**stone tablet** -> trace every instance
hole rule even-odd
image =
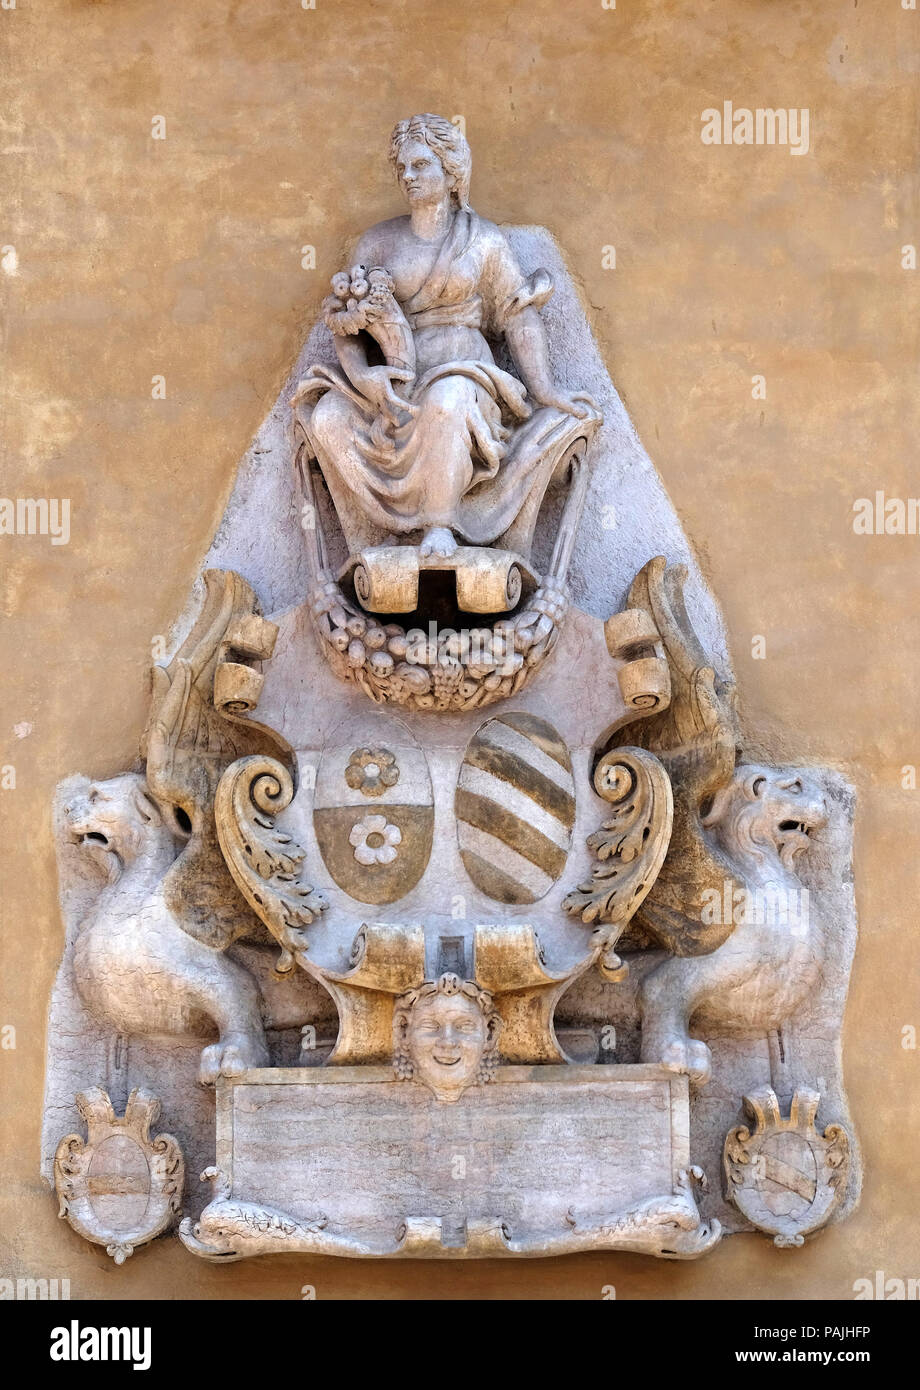
[[[501,1067],[494,1085],[468,1088],[462,1105],[444,1105],[422,1087],[403,1084],[381,1067],[262,1069],[218,1083],[216,1184],[220,1195],[193,1230],[187,1222],[182,1237],[200,1253],[243,1255],[252,1240],[286,1219],[292,1249],[300,1249],[305,1234],[321,1241],[351,1245],[340,1253],[406,1254],[406,1236],[427,1233],[428,1255],[467,1252],[471,1234],[491,1230],[501,1238],[494,1253],[553,1254],[561,1242],[572,1248],[602,1244],[598,1233],[643,1224],[652,1205],[673,1207],[689,1162],[688,1078],[652,1065]],[[231,1215],[238,1222],[234,1250],[205,1252],[201,1235],[217,1227],[226,1241]]]
[[[408,1217],[435,1216],[458,1227],[472,1217],[501,1216],[512,1230],[559,1228],[571,1207],[593,1216],[669,1191],[689,1159],[688,1079],[652,1066],[592,1067],[500,1068],[494,1085],[469,1088],[463,1106],[440,1104],[426,1089],[396,1082],[388,1070],[363,1068],[263,1070],[220,1084],[217,1162],[230,1179],[232,1195],[283,1207],[294,1216],[312,1218],[321,1210],[333,1227],[391,1236]]]

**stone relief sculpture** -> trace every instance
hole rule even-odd
[[[624,979],[625,966],[612,948],[656,882],[668,850],[673,827],[673,799],[669,777],[659,760],[641,749],[622,746],[602,756],[595,769],[593,780],[597,794],[612,805],[611,817],[586,842],[599,862],[593,866],[591,878],[565,897],[563,905],[568,912],[579,914],[583,922],[594,925],[594,939],[603,945],[602,969],[610,980]]]
[[[333,334],[338,364],[312,366],[292,397],[297,448],[310,515],[316,515],[309,460],[317,460],[344,537],[348,559],[337,574],[331,569],[326,540],[316,533],[311,563],[316,585],[314,612],[328,657],[343,679],[356,681],[375,700],[435,709],[479,707],[520,689],[553,646],[565,611],[564,580],[585,491],[584,453],[602,418],[587,393],[563,390],[554,382],[540,310],[553,293],[552,279],[542,268],[525,278],[502,231],[468,206],[472,156],[461,130],[437,115],[419,115],[396,126],[389,157],[410,213],[370,228],[357,245],[358,264],[335,275],[323,317]],[[525,591],[531,601],[512,617],[478,628],[465,640],[451,628],[433,637],[425,621],[435,612],[419,598],[420,571],[451,572],[458,611],[497,615],[516,610]],[[554,479],[569,483],[568,503],[547,574],[539,577],[532,565],[533,536],[544,495]],[[361,609],[377,615],[415,614],[423,625],[367,620]],[[509,371],[494,359],[501,342],[510,356]]]
[[[734,926],[729,939],[708,955],[670,957],[647,976],[642,986],[643,1058],[688,1071],[695,1083],[706,1084],[711,1074],[711,1058],[706,1044],[689,1037],[690,1021],[703,1018],[717,1028],[777,1030],[815,986],[825,951],[825,927],[810,905],[807,891],[792,869],[795,857],[807,848],[809,835],[824,826],[827,817],[821,796],[798,772],[793,777],[762,766],[740,765],[728,787],[719,791],[702,823],[731,859],[735,873],[730,888]],[[726,900],[724,885],[713,885],[711,891]]]
[[[97,860],[108,857],[110,878],[83,927],[75,955],[75,973],[79,989],[89,1008],[125,1035],[195,1032],[197,1015],[209,1018],[219,1029],[221,1041],[204,1048],[200,1077],[203,1083],[266,1060],[257,987],[247,974],[212,945],[191,934],[168,904],[166,880],[176,859],[176,842],[142,777],[130,774],[93,784],[70,802],[71,828]]]
[[[222,1262],[276,1251],[372,1258],[536,1257],[599,1248],[697,1259],[727,1234],[758,1229],[790,1248],[853,1208],[861,1179],[836,1046],[856,930],[848,877],[849,791],[833,773],[748,759],[717,612],[604,371],[558,250],[540,229],[499,229],[470,208],[470,147],[450,121],[420,114],[395,127],[389,157],[409,213],[366,231],[322,304],[321,319],[264,431],[259,457],[279,455],[269,483],[245,466],[203,577],[202,593],[155,677],[140,766],[102,781],[71,777],[61,786],[57,825],[67,945],[51,1011],[45,1158],[76,1230],[119,1247],[99,1213],[78,1215],[79,1145],[68,1135],[55,1167],[61,1112],[90,1105],[117,1127],[156,1093],[211,1194],[187,1193],[178,1237],[194,1256]],[[285,529],[299,501],[303,526],[295,559]],[[606,530],[599,520],[613,500],[625,523]],[[284,595],[263,618],[256,591]],[[136,1223],[127,1245],[164,1230]],[[736,1124],[742,1105],[758,1120],[753,1132]],[[259,562],[252,537],[273,537]]]
[[[264,745],[284,754],[285,742],[235,712],[254,705],[260,674],[226,656],[270,652],[273,630],[254,613],[254,596],[239,576],[207,573],[206,600],[196,625],[167,668],[158,668],[146,737],[146,775],[128,774],[102,782],[78,782],[64,807],[68,831],[101,869],[106,881],[79,933],[73,962],[77,985],[89,1009],[124,1034],[193,1034],[209,1024],[217,1028],[219,1040],[203,1048],[199,1080],[206,1083],[267,1062],[258,987],[246,970],[225,955],[227,945],[256,925],[235,890],[217,842],[213,805],[219,774],[249,748]],[[307,918],[322,905],[311,896]]]
[[[640,574],[629,602],[644,602],[662,633],[674,676],[669,710],[636,726],[635,737],[660,758],[673,784],[675,811],[670,847],[657,882],[640,909],[640,919],[656,941],[674,953],[645,975],[641,988],[642,1058],[687,1073],[697,1085],[705,1085],[711,1074],[711,1055],[706,1043],[689,1035],[694,1017],[718,1028],[777,1030],[815,986],[825,949],[825,929],[796,870],[796,862],[828,819],[823,797],[804,774],[735,762],[738,734],[732,689],[718,683],[687,618],[677,576],[656,559]]]
[[[334,333],[339,369],[313,368],[295,395],[306,439],[323,469],[351,554],[394,537],[420,533],[420,557],[452,558],[460,540],[476,547],[504,543],[527,558],[540,498],[559,459],[558,445],[572,418],[587,419],[597,414],[589,397],[561,390],[553,381],[539,309],[554,291],[546,270],[525,279],[501,230],[471,210],[469,203],[472,156],[462,131],[441,117],[422,114],[400,123],[392,134],[389,157],[410,213],[372,227],[357,244],[355,269],[336,276],[323,312]],[[506,339],[518,376],[497,366],[486,336]],[[382,363],[368,355],[365,333],[377,344]]]
[[[849,1140],[841,1125],[829,1125],[821,1135],[814,1126],[821,1096],[810,1088],[795,1091],[787,1118],[783,1118],[776,1094],[768,1086],[743,1099],[744,1112],[755,1122],[753,1130],[742,1124],[726,1135],[723,1157],[727,1195],[758,1229],[772,1235],[775,1246],[782,1248],[802,1246],[806,1237],[825,1225],[844,1192],[849,1160]]]

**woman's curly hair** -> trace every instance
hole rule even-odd
[[[451,182],[451,197],[460,209],[469,210],[469,200],[472,160],[470,148],[461,129],[443,117],[424,112],[399,122],[392,132],[389,150],[389,159],[394,168],[402,145],[409,139],[423,140],[438,157],[446,174]]]
[[[498,1045],[498,1039],[502,1026],[501,1016],[494,1007],[492,995],[473,981],[465,981],[452,972],[445,972],[435,981],[427,981],[418,987],[406,992],[396,1000],[393,1022],[394,1041],[393,1066],[397,1079],[410,1080],[414,1079],[415,1069],[407,1046],[407,1036],[411,1011],[416,1002],[440,994],[448,996],[462,994],[477,1004],[486,1022],[486,1042],[477,1075],[478,1083],[485,1084],[492,1080],[501,1060]]]

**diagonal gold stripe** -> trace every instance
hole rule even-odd
[[[90,1176],[87,1181],[87,1190],[94,1195],[127,1195],[134,1194],[149,1195],[150,1189],[149,1175],[132,1175],[111,1173],[100,1176]]]
[[[558,878],[564,867],[568,855],[538,830],[527,824],[492,800],[458,787],[455,798],[455,813],[458,820],[466,822],[506,844],[554,879]]]
[[[476,885],[491,898],[507,904],[519,904],[532,903],[537,900],[534,894],[523,885],[473,851],[461,848],[461,857],[468,872]]]
[[[575,802],[572,796],[536,769],[502,749],[474,740],[467,751],[464,760],[468,764],[481,769],[504,781],[509,782],[534,800],[538,805],[558,819],[570,830],[574,821]]]
[[[498,721],[506,725],[527,738],[568,772],[572,773],[572,765],[566,745],[548,723],[524,712],[509,712],[498,717]]]

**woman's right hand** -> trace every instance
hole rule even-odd
[[[418,408],[398,395],[394,388],[394,382],[412,382],[415,378],[415,373],[408,369],[384,365],[367,368],[361,375],[360,381],[356,383],[364,396],[374,405],[378,412],[384,415],[394,423],[399,423],[401,417],[407,414],[414,417],[418,412]]]

